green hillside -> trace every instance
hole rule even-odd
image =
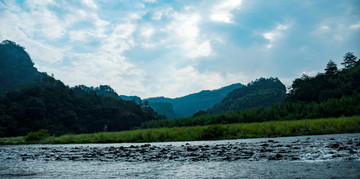
[[[236,89],[229,93],[221,102],[216,104],[208,110],[211,113],[222,113],[230,111],[238,111],[251,108],[260,107],[268,107],[274,104],[278,104],[285,98],[286,94],[286,89],[284,84],[282,84],[280,80],[276,78],[271,78],[267,79],[263,78],[260,78],[248,84],[248,85],[238,89]]]
[[[74,88],[70,88],[54,78],[38,72],[26,51],[21,47],[13,42],[5,41],[1,45],[0,58],[1,56],[1,86],[6,89],[0,99],[0,137],[25,135],[30,132],[42,129],[47,129],[51,135],[58,135],[72,133],[87,133],[105,131],[113,131],[128,130],[141,125],[144,121],[156,120],[160,118],[150,107],[142,107],[134,102],[124,100],[114,96],[115,92],[108,86],[101,86],[98,88],[94,88],[95,92],[90,91],[84,86],[78,86]],[[35,77],[42,77],[34,80]],[[19,76],[24,74],[26,76]]]

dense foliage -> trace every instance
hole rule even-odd
[[[117,97],[117,94],[108,86],[102,86],[95,88],[89,88],[83,85],[72,88],[65,86],[62,82],[51,77],[45,74],[39,73],[33,64],[30,58],[23,48],[10,41],[4,41],[1,46],[1,84],[6,86],[6,89],[13,90],[0,96],[0,136],[16,136],[23,135],[43,129],[47,129],[51,135],[57,135],[69,133],[87,133],[103,131],[111,131],[128,130],[134,127],[139,126],[146,121],[159,119],[159,116],[150,108],[141,106],[132,101],[126,101]],[[32,76],[41,77],[34,80]],[[20,76],[23,72],[25,76]],[[5,80],[2,78],[6,76]],[[14,90],[20,88],[20,90]]]
[[[229,93],[235,89],[237,89],[243,87],[243,85],[239,83],[235,84],[234,84],[215,90],[204,90],[200,92],[173,99],[170,98],[160,97],[146,99],[149,103],[158,102],[163,102],[170,103],[173,107],[175,113],[179,114],[184,117],[187,117],[192,115],[196,112],[200,110],[206,110],[222,100]]]
[[[0,136],[12,136],[25,135],[32,131],[37,131],[41,129],[48,129],[51,134],[59,135],[69,133],[84,133],[104,131],[104,130],[111,131],[127,130],[139,125],[146,121],[157,119],[157,116],[151,108],[142,108],[134,102],[122,100],[120,98],[106,97],[83,91],[81,88],[70,89],[61,82],[50,77],[46,77],[40,82],[34,85],[26,87],[19,91],[14,91],[10,92],[0,100]]]
[[[173,109],[173,107],[170,103],[162,102],[148,102],[146,101],[141,104],[146,105],[148,105],[150,107],[159,114],[164,115],[167,117],[165,118],[172,119],[181,117],[178,113],[177,115]]]
[[[197,116],[171,120],[159,120],[146,122],[142,124],[142,128],[150,128],[173,127],[193,126],[202,125],[219,124],[242,123],[260,122],[278,120],[296,120],[308,118],[314,118],[347,116],[360,115],[360,94],[355,94],[352,96],[345,96],[339,99],[330,99],[324,102],[318,103],[313,102],[309,103],[301,102],[297,103],[291,102],[284,102],[280,104],[276,104],[270,107],[266,108],[261,107],[257,108],[246,109],[241,111],[232,111],[221,114],[205,114]]]
[[[118,95],[109,85],[101,85],[98,87],[88,87],[84,85],[79,85],[74,88],[79,88],[87,92],[94,93],[98,95],[104,96],[115,97],[116,97],[117,99]]]
[[[343,96],[350,96],[355,93],[360,93],[360,66],[358,61],[353,62],[354,59],[357,59],[351,53],[347,53],[344,57],[345,62],[349,61],[348,58],[351,58],[351,65],[344,63],[342,63],[346,65],[344,69],[338,70],[335,63],[331,61],[328,63],[324,73],[320,73],[313,77],[308,76],[304,75],[300,78],[294,80],[287,98],[288,101],[296,102],[300,101],[305,102],[322,102],[332,98],[339,98]]]
[[[320,73],[314,77],[310,77],[305,75],[300,78],[295,79],[288,95],[282,103],[276,104],[266,108],[262,107],[247,109],[233,110],[226,113],[215,114],[210,114],[205,111],[200,111],[192,117],[172,120],[162,120],[146,122],[141,127],[146,128],[171,127],[180,126],[190,126],[216,124],[241,123],[260,122],[274,120],[295,120],[307,118],[313,118],[334,117],[360,115],[360,65],[359,60],[355,61],[352,53],[347,53],[344,58],[345,69],[338,70],[335,63],[330,61],[324,73]],[[249,97],[249,100],[243,102],[251,104],[253,103]],[[238,91],[247,88],[245,87],[233,91]],[[225,99],[222,101],[230,101],[234,99]],[[235,96],[234,93],[230,93],[229,96]],[[232,105],[228,102],[227,107]],[[351,60],[348,59],[350,55]],[[347,62],[351,64],[350,66]],[[252,84],[247,85],[251,86]]]
[[[280,103],[284,99],[286,95],[286,88],[284,84],[282,84],[280,80],[276,78],[271,78],[267,79],[263,78],[260,78],[248,84],[248,85],[238,89],[236,89],[229,93],[221,102],[216,104],[208,110],[211,113],[222,113],[230,111],[239,110],[237,111],[257,107],[268,107],[274,104]]]
[[[0,80],[0,96],[5,94],[7,92],[13,90],[21,89],[21,88],[34,83],[36,79],[39,80],[46,74],[39,73],[35,67],[27,52],[24,49],[24,48],[13,42],[8,40],[4,40],[0,45],[0,73],[1,71]]]

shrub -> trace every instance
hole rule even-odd
[[[223,126],[219,125],[210,125],[203,129],[201,137],[201,139],[205,140],[209,140],[220,139],[223,137],[224,133],[227,129]]]
[[[31,132],[26,136],[24,137],[25,141],[38,141],[46,139],[48,136],[49,138],[49,134],[47,129],[42,129],[36,132]]]

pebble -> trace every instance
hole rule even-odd
[[[5,160],[22,160],[65,161],[105,161],[103,162],[116,161],[136,162],[145,161],[210,161],[226,161],[247,160],[251,161],[268,160],[284,160],[288,161],[301,160],[347,160],[360,158],[360,144],[357,139],[339,139],[329,138],[325,139],[309,138],[280,141],[270,139],[270,140],[258,142],[242,142],[218,144],[195,145],[188,143],[184,145],[155,145],[147,144],[124,146],[116,146],[104,147],[100,146],[91,147],[87,146],[67,147],[64,145],[60,147],[56,145],[45,147],[37,147],[31,145],[15,149],[13,148],[0,147],[0,152]]]

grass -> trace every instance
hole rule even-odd
[[[213,125],[189,127],[161,128],[153,129],[143,129],[127,131],[113,132],[105,132],[90,134],[65,135],[58,137],[49,137],[36,141],[27,141],[22,137],[18,137],[0,138],[0,144],[32,144],[36,143],[43,144],[57,144],[80,143],[114,143],[137,142],[154,142],[177,141],[211,140],[226,139],[251,138],[272,137],[289,136],[312,135],[343,133],[360,133],[360,116],[354,116],[352,117],[326,118],[318,119],[308,119],[289,121],[273,121],[257,123]]]

